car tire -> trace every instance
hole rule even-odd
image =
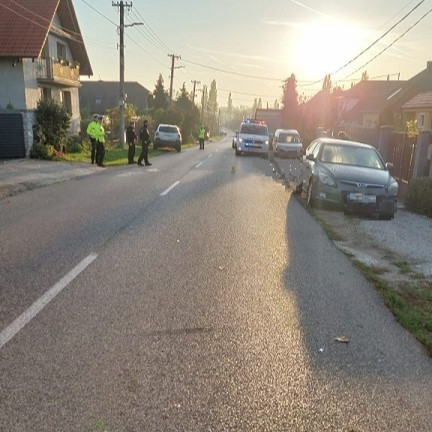
[[[176,146],[175,150],[177,151],[175,152],[181,152],[181,146]]]
[[[301,195],[303,188],[303,182],[300,182],[300,183],[296,185],[293,192],[295,193],[293,194]]]
[[[235,150],[235,154],[236,156],[240,156],[241,154],[241,152],[237,150],[237,147]]]
[[[314,191],[313,190],[313,177],[312,177],[309,182],[309,185],[307,191],[306,202],[309,208],[310,207],[314,207],[315,203],[315,201],[313,195]]]

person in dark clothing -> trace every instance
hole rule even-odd
[[[148,166],[152,165],[148,160],[148,152],[150,141],[150,135],[148,129],[148,121],[144,119],[143,125],[141,128],[139,132],[139,136],[141,143],[142,147],[142,151],[139,157],[137,164],[143,167],[142,160],[144,160],[146,166]]]
[[[126,130],[126,139],[128,146],[128,164],[133,164],[135,163],[134,159],[135,155],[135,142],[137,137],[135,133],[135,125],[132,121]]]

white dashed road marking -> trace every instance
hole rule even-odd
[[[203,163],[204,162],[202,162],[198,163],[195,167],[195,168],[199,168]]]
[[[163,192],[159,195],[161,196],[165,196],[166,195],[180,183],[180,181],[177,181],[169,187]]]
[[[210,154],[209,153],[208,158],[210,158],[214,155],[212,154]]]
[[[46,306],[88,266],[97,258],[97,254],[91,254],[82,261],[66,275],[36,301],[14,321],[0,333],[0,349],[22,329],[27,324]]]

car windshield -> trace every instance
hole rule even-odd
[[[376,151],[373,149],[361,147],[330,144],[326,144],[323,148],[321,155],[320,161],[324,163],[340,164],[345,165],[350,165],[378,169],[384,169],[384,166]]]
[[[268,131],[267,126],[260,125],[256,124],[245,124],[241,126],[240,134],[244,134],[263,135],[268,135]]]
[[[159,132],[173,133],[177,133],[178,131],[176,127],[170,126],[162,126],[159,128]]]
[[[298,134],[285,133],[281,133],[278,138],[278,142],[281,143],[299,143],[301,142],[300,137]]]

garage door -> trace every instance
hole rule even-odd
[[[24,158],[25,156],[24,127],[23,129],[23,117],[21,113],[0,113],[0,159],[13,158]]]

